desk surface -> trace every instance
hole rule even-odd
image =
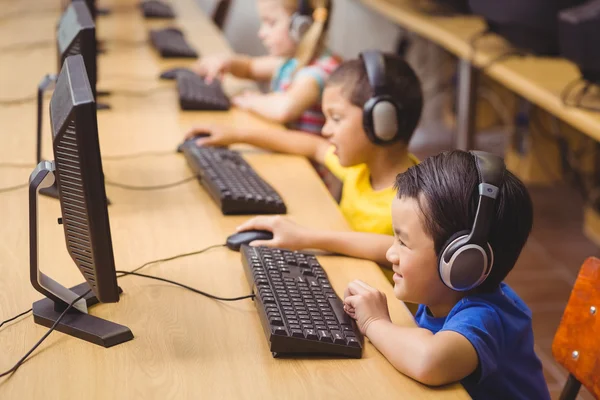
[[[515,56],[508,59],[496,62],[484,70],[487,74],[516,93],[541,107],[596,140],[600,140],[600,112],[592,112],[563,106],[561,99],[561,92],[568,84],[580,76],[576,65],[562,58],[536,57],[532,56],[522,57]],[[360,0],[364,5],[379,12],[387,18],[443,47],[460,58],[467,59],[471,58],[471,50],[470,39],[476,34],[484,30],[486,26],[483,18],[475,16],[433,16],[425,14],[415,7],[413,0]],[[505,53],[512,47],[497,35],[490,35],[477,41],[474,65],[485,66],[498,56]],[[600,99],[596,99],[595,104],[600,108]]]
[[[459,384],[437,389],[428,388],[397,372],[368,341],[361,360],[298,360],[272,359],[253,303],[249,300],[229,304],[217,302],[170,285],[127,276],[118,282],[124,291],[120,303],[94,306],[91,314],[128,326],[136,336],[133,341],[106,349],[54,332],[14,376],[0,380],[1,399],[68,398],[281,398],[469,398]],[[182,156],[176,154],[123,160],[108,160],[113,155],[174,148],[191,122],[220,120],[237,125],[269,126],[264,121],[238,110],[224,113],[180,112],[173,83],[157,82],[157,72],[177,62],[163,62],[147,45],[111,50],[111,39],[143,40],[147,23],[137,13],[99,17],[99,37],[107,41],[108,54],[100,56],[100,88],[116,92],[106,99],[114,109],[97,113],[105,179],[137,185],[150,185],[175,181],[191,175]],[[152,192],[133,192],[107,186],[107,194],[113,204],[109,208],[115,259],[118,269],[130,270],[148,261],[197,250],[223,241],[245,217],[225,217],[195,181],[174,188]],[[341,214],[306,159],[244,149],[245,158],[282,194],[292,218],[318,228],[349,229]],[[1,222],[0,231],[0,316],[2,320],[30,307],[40,296],[28,282],[28,192],[24,189],[0,195]],[[148,267],[145,272],[179,281],[224,297],[249,294],[239,254],[221,247],[200,255]],[[40,202],[40,269],[68,287],[83,281],[66,252],[62,227],[55,223],[60,213],[58,201],[43,197]],[[0,107],[0,157],[2,161],[30,162],[34,155],[35,103]],[[17,54],[3,55],[0,64],[2,96],[31,96],[36,81],[56,65],[53,47]],[[369,262],[340,257],[319,257],[338,294],[351,279],[358,277],[386,291],[394,321],[400,324],[415,324],[403,304],[394,300],[392,289],[376,266]],[[221,36],[190,0],[172,0],[181,18],[177,22],[202,53],[229,51]],[[34,324],[30,316],[0,329],[0,370],[6,370],[40,338],[47,329]],[[58,11],[37,16],[36,24],[23,23],[29,40],[52,36]],[[31,169],[0,169],[0,188],[25,182]],[[18,24],[8,22],[0,26],[1,44],[8,44],[7,33],[21,32]],[[47,119],[44,135],[44,155],[51,157]],[[124,91],[151,90],[144,95],[125,95]],[[33,0],[20,5],[33,7]]]

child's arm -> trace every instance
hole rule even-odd
[[[385,265],[390,265],[386,258],[386,252],[395,239],[391,236],[360,232],[347,232],[316,230],[301,226],[284,217],[278,216],[269,216],[267,217],[256,217],[239,226],[237,231],[251,230],[256,229],[273,231],[273,239],[265,241],[255,241],[250,245],[259,246],[264,246],[285,248],[293,250],[308,249],[317,249],[358,258],[367,259]]]
[[[203,146],[213,146],[228,145],[236,143],[243,143],[248,144],[272,151],[290,154],[304,156],[320,163],[324,163],[326,153],[331,145],[327,140],[321,137],[298,131],[284,130],[259,130],[251,128],[244,128],[242,129],[230,127],[214,125],[197,125],[186,134],[187,139],[201,133],[209,133],[210,136],[199,138],[197,144]]]
[[[405,327],[394,325],[390,318],[385,294],[359,280],[350,283],[345,293],[344,306],[347,313],[356,320],[360,331],[367,336],[373,344],[390,362],[397,370],[424,384],[435,386],[456,382],[469,375],[476,370],[479,361],[477,353],[471,342],[459,333],[452,331],[444,331],[434,334],[426,329],[415,327]]]
[[[259,57],[253,57],[237,55],[220,55],[203,57],[190,68],[201,76],[205,77],[208,82],[216,78],[222,78],[223,73],[229,73],[237,77],[259,81],[266,81],[271,79],[275,71],[282,62],[282,58],[269,56]]]
[[[318,102],[321,91],[319,84],[313,77],[307,76],[301,76],[284,92],[274,92],[266,94],[250,93],[235,97],[232,102],[240,108],[248,110],[274,121],[281,123],[287,123],[297,120],[305,111]]]

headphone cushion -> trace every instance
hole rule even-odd
[[[442,249],[438,262],[438,271],[441,279],[445,285],[454,290],[462,291],[471,289],[479,284],[486,277],[493,258],[489,245],[483,247],[477,244],[468,243],[468,238],[471,231],[461,231],[451,236]]]
[[[295,42],[300,42],[303,36],[308,30],[312,24],[314,20],[310,16],[301,14],[297,12],[292,15],[290,23],[290,35]]]
[[[385,144],[397,141],[400,126],[399,111],[392,99],[388,99],[387,96],[379,96],[368,99],[363,108],[363,126],[370,140],[376,144]]]

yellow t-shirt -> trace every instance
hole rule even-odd
[[[340,206],[342,213],[355,231],[393,235],[391,212],[391,205],[397,191],[392,187],[376,191],[372,187],[370,181],[370,173],[368,167],[364,164],[357,165],[352,167],[344,167],[340,165],[338,157],[334,153],[335,147],[331,146],[326,155],[324,164],[335,176],[343,182],[343,186]],[[408,155],[416,165],[418,161],[413,155]]]

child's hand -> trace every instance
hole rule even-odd
[[[383,320],[391,322],[385,294],[374,288],[359,280],[355,280],[349,284],[344,294],[344,309],[346,313],[356,320],[359,330],[365,335],[367,335],[367,331],[372,322],[379,320]]]
[[[295,223],[288,218],[279,216],[262,216],[253,218],[249,220],[237,227],[237,232],[248,230],[265,230],[273,232],[273,239],[269,240],[260,240],[254,241],[249,245],[256,246],[278,247],[293,250],[299,250],[309,247],[309,240],[312,231]]]
[[[202,136],[195,141],[198,146],[226,146],[230,144],[237,143],[240,141],[239,132],[236,128],[224,126],[205,124],[207,125],[196,125],[186,133],[185,137],[187,140],[196,136],[208,134],[208,136]]]
[[[205,80],[209,83],[216,78],[222,79],[224,73],[228,72],[231,67],[232,57],[228,55],[217,55],[215,56],[210,56],[202,58],[192,65],[190,69],[199,75],[205,78]]]

